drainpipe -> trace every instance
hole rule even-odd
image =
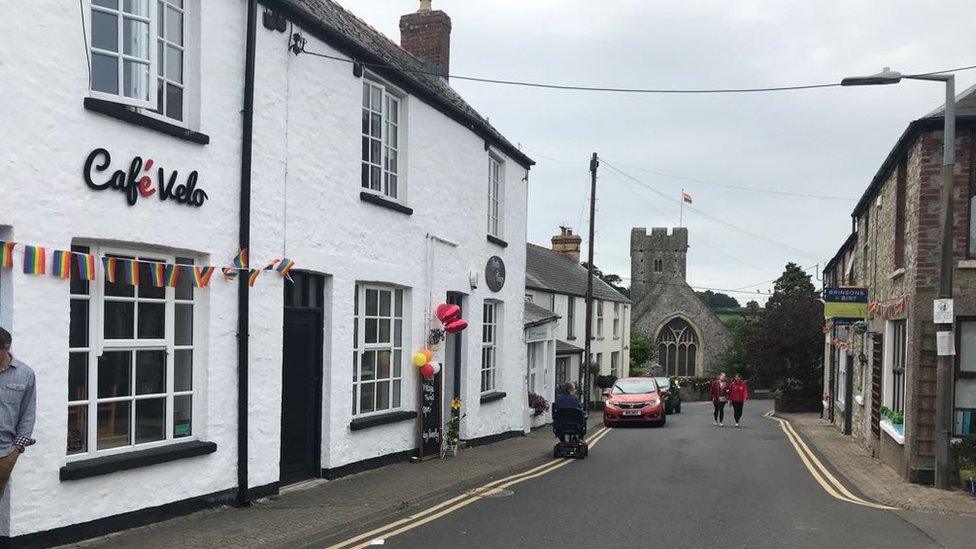
[[[250,237],[250,214],[253,120],[257,0],[248,0],[248,5],[244,77],[244,94],[242,114],[242,141],[239,248],[248,250]],[[237,506],[248,506],[248,409],[249,293],[248,278],[247,273],[238,273],[238,324],[237,328],[238,366],[238,411],[237,454],[238,458],[237,471],[238,482],[236,500]]]

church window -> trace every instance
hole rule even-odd
[[[660,273],[663,269],[663,265],[661,259],[654,259],[654,272]]]
[[[666,376],[696,376],[698,341],[695,331],[688,322],[680,318],[676,318],[668,323],[662,330],[658,338],[659,362]]]

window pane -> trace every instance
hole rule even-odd
[[[395,290],[395,309],[394,307],[395,316],[402,317],[403,310],[403,290]]]
[[[385,410],[390,408],[390,396],[389,392],[390,388],[390,381],[383,381],[376,384],[376,410]]]
[[[97,410],[97,449],[102,450],[130,445],[130,401],[99,404]]]
[[[160,350],[158,351],[138,351],[136,358],[136,382],[135,387],[137,395],[158,394],[166,392],[166,382],[165,378],[166,366],[166,358],[165,351]]]
[[[123,4],[123,8],[126,13],[147,17],[149,16],[149,4],[150,0],[124,0]]]
[[[382,111],[382,89],[374,86],[370,86],[371,94],[371,108],[378,112]]]
[[[131,395],[131,379],[132,351],[106,351],[98,360],[98,398],[105,398],[127,396]]]
[[[175,307],[175,345],[192,345],[193,341],[193,306],[189,304],[177,304]]]
[[[116,10],[118,9],[118,0],[92,0],[92,5],[104,7]]]
[[[379,313],[380,316],[390,316],[391,312],[391,292],[387,291],[382,291],[384,292],[380,292]]]
[[[113,52],[118,52],[118,15],[93,10],[91,20],[91,31],[92,47]]]
[[[173,437],[178,438],[192,436],[192,395],[183,395],[174,397],[174,418]]]
[[[79,300],[75,299],[70,302],[69,346],[70,348],[84,347],[88,347],[88,308],[89,304],[87,300]]]
[[[166,48],[166,58],[165,62],[166,68],[166,78],[177,83],[183,83],[183,52],[175,47],[170,46]]]
[[[87,421],[88,406],[86,405],[68,407],[67,447],[66,448],[67,454],[70,455],[87,452],[87,434],[88,430]]]
[[[378,338],[378,342],[383,343],[390,343],[390,320],[386,319],[380,319],[378,325],[379,329]]]
[[[134,335],[134,321],[135,307],[134,303],[128,302],[120,302],[106,301],[104,308],[104,335],[105,339],[133,339]]]
[[[73,401],[86,400],[88,397],[88,353],[70,353],[69,358],[68,400]]]
[[[376,369],[376,351],[365,351],[362,356],[361,379],[363,381],[370,381],[375,379]]]
[[[91,85],[93,90],[111,94],[119,94],[118,59],[115,57],[98,54],[92,54],[92,81]]]
[[[179,300],[193,300],[193,277],[192,268],[183,268],[175,292],[175,298]],[[192,266],[194,263],[192,259],[184,258],[177,258],[175,263],[179,265]]]
[[[149,61],[149,27],[148,23],[128,18],[124,18],[123,23],[123,52],[127,55]]]
[[[396,350],[393,354],[393,377],[401,377],[402,354],[402,350]]]
[[[394,346],[400,346],[402,339],[402,321],[397,319],[394,323],[394,334],[392,342]]]
[[[365,319],[365,332],[364,337],[365,343],[377,343],[377,319]]]
[[[366,303],[365,314],[368,316],[376,316],[378,309],[378,292],[375,290],[366,290]]]
[[[174,391],[179,392],[192,390],[192,368],[193,354],[192,350],[176,350],[174,354]]]
[[[391,351],[379,351],[377,354],[377,379],[386,379],[390,377],[391,369]]]
[[[366,413],[374,411],[374,395],[375,385],[371,383],[367,383],[360,386],[360,404],[359,409],[360,413]]]
[[[401,380],[394,380],[392,383],[392,407],[396,408],[400,407],[401,403],[401,398],[400,394],[401,390]]]
[[[370,142],[370,162],[377,165],[381,164],[381,142],[373,138]]]
[[[960,367],[960,371],[976,373],[976,322],[965,321],[960,324],[960,356],[959,361]]]
[[[123,272],[123,267],[120,260],[119,265],[116,265],[116,273],[115,282],[109,282],[107,275],[105,278],[104,292],[106,296],[119,297],[135,297],[135,287],[125,283],[125,278]]]
[[[155,287],[152,282],[152,273],[155,263],[142,261],[139,263],[140,279],[141,285],[137,288],[139,298],[158,299],[164,299],[166,296],[166,287]]]
[[[124,95],[131,98],[145,100],[149,100],[149,66],[148,64],[125,60],[123,67],[123,84]]]
[[[955,386],[955,408],[965,408],[976,409],[976,379],[970,379],[957,379]]]
[[[165,336],[165,304],[161,303],[152,303],[140,302],[138,305],[138,339],[163,339]]]
[[[177,10],[170,8],[166,11],[165,20],[165,38],[169,41],[181,45],[183,44],[183,15]]]
[[[166,423],[165,413],[166,403],[166,398],[161,398],[157,399],[151,399],[139,400],[135,401],[136,409],[135,440],[136,444],[163,440],[167,437],[165,433]]]

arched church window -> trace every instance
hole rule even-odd
[[[654,271],[657,272],[661,272],[663,268],[662,261],[661,259],[654,259]]]
[[[658,339],[659,363],[667,376],[696,376],[697,350],[699,343],[695,331],[688,322],[680,318],[675,318],[662,329]]]

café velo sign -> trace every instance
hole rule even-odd
[[[824,314],[825,318],[844,319],[861,319],[866,318],[868,310],[868,290],[864,288],[844,287],[825,287],[824,292]]]
[[[156,179],[154,180],[151,172],[155,163],[151,158],[144,161],[140,156],[132,157],[127,171],[120,169],[116,170],[106,179],[95,180],[97,173],[108,172],[111,164],[111,155],[105,148],[97,148],[88,155],[84,165],[83,174],[86,185],[91,189],[98,191],[113,190],[123,193],[129,206],[135,206],[139,198],[149,198],[157,194],[161,201],[171,200],[179,204],[191,207],[201,207],[209,197],[203,189],[197,188],[198,172],[194,170],[187,175],[185,182],[178,183],[179,174],[177,170],[170,171],[168,181],[163,166],[156,169]]]

